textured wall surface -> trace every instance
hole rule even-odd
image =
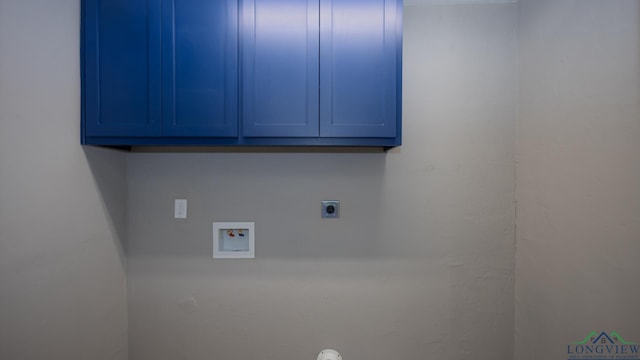
[[[640,1],[607,1],[525,0],[520,2],[520,94],[517,157],[517,185],[516,356],[518,360],[558,359],[567,358],[567,344],[581,340],[592,331],[616,331],[628,341],[640,342],[640,290],[637,285],[640,272],[640,90]]]
[[[124,252],[126,195],[125,156],[119,152],[82,148],[79,143],[80,90],[79,57],[79,0],[41,1],[0,0],[0,360],[67,360],[71,359],[122,360],[127,358],[126,278]]]
[[[191,359],[314,359],[322,348],[334,347],[347,359],[513,359],[513,305],[516,76],[517,4],[409,6],[405,8],[404,116],[404,145],[386,154],[304,153],[130,154],[127,159],[129,231],[129,292],[130,356],[132,360]],[[256,260],[211,260],[211,221],[256,221]],[[320,200],[337,199],[343,201],[340,220],[320,219]],[[189,199],[189,219],[173,219],[173,201],[176,197]]]

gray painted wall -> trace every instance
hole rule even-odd
[[[526,0],[518,4],[424,4],[405,7],[404,146],[385,154],[344,153],[130,154],[79,146],[78,1],[1,0],[0,5],[0,359],[127,359],[127,336],[132,359],[215,358],[241,359],[262,358],[313,359],[323,347],[335,347],[348,359],[448,358],[511,359],[514,352],[514,312],[516,359],[554,359],[566,356],[566,345],[596,330],[616,331],[631,341],[640,341],[637,282],[640,227],[640,107],[640,6],[637,0],[595,1]],[[251,220],[257,223],[257,259],[241,261],[211,260],[211,226],[212,221]],[[319,219],[320,199],[342,199],[341,220]],[[514,177],[517,150],[517,285],[514,311]],[[189,199],[189,219],[172,219],[172,202],[177,197]],[[129,238],[129,337],[127,331],[125,238]],[[520,70],[515,67],[518,41]]]
[[[79,1],[0,0],[0,359],[41,360],[97,359],[122,360],[127,358],[126,278],[124,253],[126,194],[125,157],[122,153],[88,148],[84,150],[79,144],[80,85],[79,70]]]
[[[520,97],[518,131],[517,207],[516,334],[516,360],[567,358],[567,344],[581,340],[592,331],[616,331],[628,341],[640,342],[640,292],[638,288],[640,241],[640,3],[634,0],[596,1],[523,0],[520,4]]]
[[[511,359],[513,355],[514,196],[516,92],[516,4],[411,6],[405,7],[404,146],[386,154],[312,153],[131,154],[127,158],[129,232],[129,322],[131,359],[314,359],[322,348],[334,347],[347,359],[419,359],[440,358]],[[211,260],[211,221],[256,221],[256,260]],[[341,199],[343,216],[338,220],[320,219],[320,200]],[[173,201],[176,197],[189,199],[189,219],[173,220]]]

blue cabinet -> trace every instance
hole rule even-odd
[[[400,80],[399,76],[401,41],[400,3],[396,0],[320,0],[320,30],[320,89],[320,136],[332,137],[395,138],[399,131],[397,124],[400,120],[399,109],[400,103],[398,96]]]
[[[244,135],[250,137],[307,137],[318,136],[322,138],[396,138],[399,134],[399,99],[401,35],[401,3],[396,0],[315,0],[246,0],[243,6],[243,115]]]
[[[160,16],[160,1],[147,1],[112,0],[98,1],[84,1],[82,10],[83,26],[83,131],[85,136],[140,137],[161,135],[161,81]]]
[[[125,0],[88,0],[83,2],[84,104],[85,137],[92,143],[127,141],[136,144],[157,140],[136,138],[163,137],[238,137],[238,0],[151,0],[146,2]]]
[[[243,4],[243,134],[248,137],[317,137],[319,133],[319,25],[318,0],[245,0]]]
[[[238,137],[238,0],[162,0],[162,7],[162,135],[172,137]]]
[[[150,0],[143,2],[124,0],[83,0],[82,62],[83,66],[83,143],[110,146],[174,145],[358,146],[398,146],[401,138],[401,0]]]

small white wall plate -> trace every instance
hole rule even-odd
[[[255,226],[254,222],[213,222],[213,258],[228,258],[232,259],[249,258],[255,258]]]

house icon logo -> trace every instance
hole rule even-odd
[[[581,341],[567,345],[567,360],[640,360],[640,344],[624,340],[618,333],[614,331],[608,334],[603,331],[599,333],[592,331]]]

